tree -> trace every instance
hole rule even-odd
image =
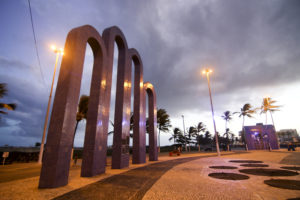
[[[158,137],[159,148],[158,150],[160,153],[160,131],[165,132],[169,132],[169,128],[171,127],[171,123],[169,117],[169,116],[166,111],[165,109],[158,109],[157,114],[157,125],[159,130]]]
[[[234,139],[234,135],[230,130],[229,128],[226,128],[226,130],[224,134],[223,135],[225,138],[225,142],[227,147],[227,151],[231,150],[230,149],[230,146],[229,145],[233,143]]]
[[[225,121],[225,131],[227,129],[227,125],[230,120],[232,120],[232,115],[230,111],[225,111],[222,117]]]
[[[225,131],[224,135],[226,138],[227,151],[229,151],[229,128],[227,128],[227,125],[230,120],[232,120],[232,116],[230,111],[225,111],[222,117],[225,121]]]
[[[78,106],[78,108],[76,116],[76,124],[73,136],[73,141],[72,148],[71,159],[73,158],[73,154],[74,150],[73,145],[74,147],[74,141],[76,132],[78,125],[78,123],[82,120],[87,118],[88,104],[89,100],[89,96],[85,95],[81,95]]]
[[[187,135],[186,140],[189,145],[189,153],[190,151],[190,146],[192,142],[193,144],[192,139],[193,137],[197,136],[197,128],[193,126],[190,126],[187,130]]]
[[[273,100],[269,97],[265,98],[263,98],[262,106],[260,108],[261,112],[260,114],[264,113],[266,116],[266,123],[264,124],[267,124],[267,112],[269,112],[271,116],[273,127],[274,125],[274,129],[275,127],[273,118],[272,113],[276,111],[280,111],[279,108],[280,107],[282,106],[273,105],[278,101]]]
[[[182,131],[178,128],[177,127],[173,129],[173,133],[171,137],[170,136],[169,141],[173,140],[175,145],[176,141],[181,134],[182,136]]]
[[[80,98],[78,106],[78,110],[76,116],[76,124],[74,134],[74,138],[76,133],[76,132],[78,125],[78,123],[82,120],[87,118],[88,104],[89,100],[89,96],[85,95],[82,95]]]
[[[182,146],[186,144],[186,135],[185,137],[181,131],[180,133],[176,139],[176,142]]]
[[[15,103],[12,103],[8,104],[0,102],[0,109],[13,110],[15,110],[17,106]],[[7,91],[6,84],[4,83],[0,83],[0,98],[3,98],[6,94],[7,96],[8,89]],[[0,114],[6,114],[8,113],[2,110],[0,110]]]
[[[210,144],[212,141],[212,136],[208,130],[205,132],[204,139],[204,144]]]
[[[35,147],[40,147],[41,145],[41,143],[40,142],[36,142],[35,145]]]
[[[133,132],[133,127],[134,123],[133,125],[134,121],[133,112],[131,112],[130,123],[130,131],[129,135],[132,139],[133,137],[133,133],[132,130]],[[114,129],[112,131],[108,132],[108,135],[110,135],[114,133]],[[114,123],[110,120],[110,122],[113,128],[114,128]],[[146,127],[147,129],[148,131],[148,126]],[[148,124],[148,121],[147,122]]]
[[[243,118],[242,127],[242,141],[246,146],[246,150],[248,150],[247,144],[245,144],[245,138],[244,127],[245,117],[247,117],[252,118],[254,113],[256,113],[256,109],[252,109],[252,108],[251,104],[247,103],[242,107],[240,112],[235,112],[232,114],[238,114],[240,115],[238,116]]]
[[[198,145],[198,150],[200,153],[200,145],[206,144],[205,143],[205,139],[203,135],[198,134],[196,137],[196,142]]]
[[[204,136],[200,135],[201,132],[205,132],[206,130],[205,126],[203,122],[199,122],[196,128],[196,142],[198,145],[198,150],[200,153],[200,142],[201,144],[200,140],[203,140],[203,137]],[[201,137],[199,136],[203,136]]]

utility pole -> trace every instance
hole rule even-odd
[[[184,115],[182,115],[183,123],[183,128],[185,140],[185,150],[187,153],[187,142],[186,137],[185,128]]]

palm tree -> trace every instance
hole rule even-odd
[[[190,151],[190,144],[194,142],[192,142],[192,137],[197,136],[197,128],[193,126],[190,126],[187,131],[188,135],[187,133],[187,139],[186,137],[187,141],[187,142],[189,145],[189,153]]]
[[[110,135],[114,133],[114,128],[112,131],[108,132],[108,135]],[[114,123],[110,120],[111,126],[114,127]]]
[[[204,144],[208,144],[212,142],[212,137],[209,131],[208,130],[205,132],[204,143]]]
[[[231,119],[232,121],[232,115],[230,111],[225,111],[222,117],[225,121],[225,131],[227,128],[227,124]]]
[[[196,133],[197,133],[196,137],[196,141],[198,145],[198,150],[200,153],[200,139],[203,139],[200,137],[200,133],[203,132],[207,131],[206,130],[205,126],[203,122],[199,122],[196,129]]]
[[[73,136],[73,142],[72,146],[71,161],[73,157],[74,147],[73,149],[74,143],[74,141],[77,128],[80,121],[87,118],[88,104],[89,100],[89,96],[85,95],[81,95],[78,106],[78,108],[76,116],[76,124]]]
[[[0,109],[15,110],[17,106],[17,105],[13,103],[9,104],[3,103],[0,102]],[[0,98],[3,98],[6,94],[7,96],[7,91],[8,93],[6,86],[6,84],[4,83],[0,83]],[[0,110],[0,114],[6,114],[8,113],[2,110]]]
[[[231,150],[230,149],[229,147],[230,143],[232,143],[234,139],[234,135],[230,130],[229,128],[226,128],[226,130],[224,134],[223,135],[226,139],[227,151]]]
[[[180,150],[182,146],[186,144],[186,136],[181,132],[180,132],[177,137],[176,140],[177,143],[181,145]]]
[[[282,106],[277,106],[273,104],[277,102],[278,101],[273,100],[269,97],[265,98],[263,98],[262,106],[260,107],[261,111],[260,115],[261,114],[264,113],[266,116],[266,123],[264,124],[267,124],[267,112],[269,112],[271,116],[272,122],[272,123],[275,129],[275,127],[274,122],[272,114],[272,112],[279,111],[279,109],[278,108]]]
[[[173,130],[173,134],[172,135],[169,139],[169,141],[173,140],[174,142],[175,145],[177,138],[180,136],[178,135],[182,135],[182,131],[178,128],[174,128]]]
[[[158,152],[160,152],[160,131],[165,132],[169,132],[169,128],[171,127],[171,123],[169,117],[169,116],[166,111],[165,109],[158,109],[157,114],[157,124],[159,131],[158,137],[159,135],[158,141],[159,145]]]
[[[88,104],[89,100],[89,96],[85,95],[82,95],[80,98],[78,106],[78,110],[76,116],[76,124],[74,134],[74,138],[76,133],[76,132],[78,125],[78,123],[82,120],[87,118]]]
[[[252,118],[254,113],[256,113],[256,109],[252,109],[252,108],[251,104],[247,103],[242,107],[240,112],[235,112],[232,114],[238,114],[240,115],[238,116],[243,118],[242,127],[242,142],[246,143],[245,142],[245,138],[244,127],[245,117],[247,117]],[[247,151],[248,149],[247,144],[245,144],[246,148]]]
[[[227,128],[227,125],[230,120],[232,120],[232,115],[230,111],[225,111],[222,117],[225,121],[225,131],[224,136],[226,136],[227,150],[228,152],[229,150],[229,128]]]
[[[133,131],[132,133],[133,129],[133,121],[134,123],[133,119],[134,121],[133,112],[131,112],[130,123],[130,130],[129,135],[132,139],[133,137]],[[114,133],[114,129],[112,131],[108,132],[108,135],[110,135]],[[113,128],[114,128],[114,123],[110,120],[110,123]],[[148,131],[148,126],[146,127],[147,129]],[[147,122],[148,124],[148,121]]]

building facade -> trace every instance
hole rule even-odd
[[[263,125],[262,123],[258,123],[254,126],[246,126],[244,127],[245,137],[245,141],[249,150],[254,150],[273,149],[279,149],[279,146],[277,137],[275,129],[273,125]]]
[[[281,130],[277,132],[276,133],[279,140],[280,144],[287,144],[291,142],[299,142],[299,136],[296,129],[284,129],[282,130]]]

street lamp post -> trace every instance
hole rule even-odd
[[[214,117],[214,112],[212,98],[210,84],[209,73],[212,73],[212,70],[208,69],[204,69],[202,73],[206,75],[207,79],[208,86],[209,92],[210,100],[212,115],[213,122],[215,134],[216,146],[218,156],[220,156],[220,153],[218,139],[218,135],[216,129],[216,125]]]
[[[185,150],[187,153],[187,143],[185,131],[185,126],[184,119],[184,115],[182,115],[183,123],[183,128],[185,139]]]
[[[42,163],[42,159],[44,150],[44,146],[46,133],[48,121],[49,112],[50,110],[51,100],[52,96],[53,88],[55,77],[56,70],[59,57],[59,55],[63,55],[64,53],[63,49],[62,48],[58,49],[57,50],[56,46],[52,45],[51,48],[56,54],[56,59],[55,64],[53,77],[52,82],[50,93],[49,97],[48,102],[47,110],[45,119],[44,124],[43,134],[40,149],[38,163],[40,164]]]

